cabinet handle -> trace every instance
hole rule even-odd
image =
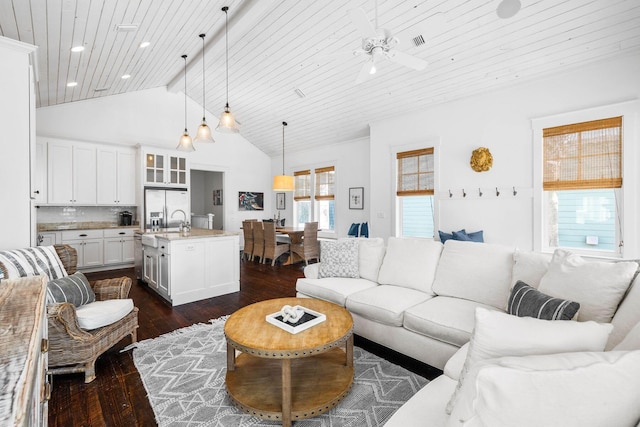
[[[119,235],[123,235],[127,233],[124,232],[119,232]]]
[[[44,385],[44,401],[46,402],[50,401],[52,392],[52,388],[53,376],[50,372],[47,372],[47,379]]]
[[[165,257],[165,254],[161,254],[161,257]]]
[[[41,352],[44,353],[48,352],[49,348],[49,343],[48,339],[44,338],[43,338],[41,342]]]
[[[40,194],[39,190],[35,190],[34,193],[36,194]]]
[[[78,236],[83,237],[87,237],[87,234],[81,234]]]
[[[161,249],[165,249],[165,246],[161,246]]]

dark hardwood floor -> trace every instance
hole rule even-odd
[[[119,352],[131,342],[126,338],[101,356],[96,363],[97,380],[85,385],[83,374],[54,375],[52,397],[49,403],[49,425],[53,427],[72,426],[147,427],[156,425],[154,414],[146,396],[146,392],[133,362],[132,351]],[[288,266],[277,265],[273,267],[255,262],[242,261],[240,278],[241,288],[240,292],[174,307],[165,302],[144,284],[136,283],[133,268],[86,274],[89,280],[125,276],[133,277],[134,282],[130,295],[139,310],[138,340],[143,340],[156,337],[179,328],[227,315],[246,305],[267,299],[294,296],[296,279],[303,276],[303,264]],[[423,376],[431,379],[439,375],[441,371],[385,348],[360,337],[356,337],[355,344]]]

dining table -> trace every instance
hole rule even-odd
[[[296,227],[287,226],[283,227],[276,227],[276,240],[280,242],[285,242],[291,245],[297,244],[301,243],[303,238],[304,232],[304,227]],[[288,260],[283,263],[283,265],[289,265],[298,262],[302,261],[302,258],[290,251]]]

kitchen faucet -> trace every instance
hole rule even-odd
[[[186,231],[190,231],[190,225],[187,221],[186,223],[186,213],[181,209],[175,209],[171,214],[171,218],[173,218],[175,213],[177,212],[181,212],[183,215],[183,220],[181,223],[180,227],[180,231],[184,231],[186,228]]]

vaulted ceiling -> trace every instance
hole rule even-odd
[[[241,126],[241,134],[267,154],[275,157],[281,153],[281,121],[287,121],[287,151],[296,151],[366,136],[371,122],[517,82],[540,77],[621,54],[640,54],[640,2],[636,0],[520,0],[522,8],[512,18],[502,19],[496,13],[500,0],[313,0],[0,0],[0,35],[37,45],[37,107],[42,107],[164,86],[173,91],[183,91],[183,54],[188,54],[187,95],[202,105],[202,39],[197,36],[205,32],[205,105],[216,117],[226,104],[225,67],[225,15],[221,8],[229,5],[229,104]],[[399,50],[426,60],[429,66],[419,72],[387,60],[378,63],[376,75],[361,84],[354,83],[367,56],[353,56],[353,51],[361,46],[361,37],[348,12],[355,8],[363,8],[371,22],[389,30],[400,39]],[[84,46],[82,53],[71,52],[73,46]],[[215,125],[218,118],[209,116],[209,123]],[[411,41],[421,35],[425,43]],[[519,0],[505,0],[510,6]],[[149,47],[138,47],[146,41]]]

